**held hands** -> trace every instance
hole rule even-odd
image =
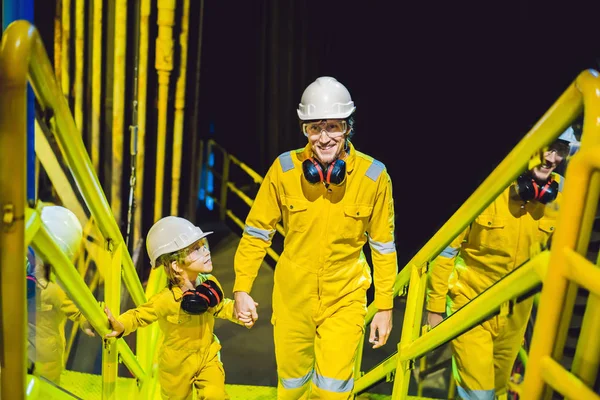
[[[387,341],[391,332],[392,326],[392,309],[387,310],[380,310],[375,314],[371,323],[369,343],[373,344],[373,349],[379,348],[383,346]]]
[[[124,325],[116,319],[114,317],[109,309],[105,305],[104,311],[108,317],[109,322],[111,326],[112,330],[111,332],[105,335],[105,339],[119,337],[124,331]]]
[[[432,329],[440,323],[443,319],[443,314],[439,313],[428,311],[427,316],[427,322],[430,328],[431,329]]]
[[[248,293],[244,292],[234,292],[234,317],[243,323],[248,329],[252,328],[252,327],[258,318],[257,309],[258,304],[253,299]]]

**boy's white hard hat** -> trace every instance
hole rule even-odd
[[[186,219],[174,216],[167,216],[156,222],[151,228],[148,233],[146,242],[147,252],[149,256],[152,267],[155,267],[155,263],[158,257],[162,255],[172,253],[185,248],[213,232],[204,232],[199,228]]]

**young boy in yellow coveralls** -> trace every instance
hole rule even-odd
[[[473,223],[452,242],[434,261],[429,273],[427,303],[429,325],[433,328],[442,321],[444,312],[453,313],[532,257],[531,250],[546,245],[555,228],[561,201],[561,177],[553,172],[569,153],[569,141],[558,138],[545,152],[543,163],[524,173],[478,216]],[[516,304],[510,315],[499,315],[485,321],[466,332],[452,341],[453,367],[459,398],[469,400],[493,400],[497,398],[506,398],[506,391],[512,369],[522,343],[532,307],[533,296]]]
[[[95,336],[90,325],[74,303],[67,296],[60,286],[50,279],[50,274],[52,266],[50,260],[44,260],[30,247],[26,258],[27,270],[28,353],[28,359],[33,365],[33,374],[43,377],[59,385],[61,375],[65,366],[65,351],[66,345],[65,330],[66,318],[79,323],[82,330],[89,336]],[[79,248],[82,241],[82,227],[75,214],[63,206],[44,206],[41,211],[41,218],[42,222],[52,238],[65,255],[72,261]]]
[[[213,269],[207,237],[211,232],[204,232],[185,219],[169,215],[155,223],[147,234],[147,250],[153,267],[163,266],[168,278],[168,287],[150,298],[148,302],[115,318],[107,307],[105,310],[112,328],[105,338],[124,336],[157,320],[164,337],[159,356],[159,380],[161,387],[161,394],[164,399],[186,399],[191,398],[194,387],[198,390],[198,399],[221,400],[228,398],[225,389],[225,375],[220,356],[221,345],[213,332],[215,316],[251,327],[253,323],[251,318],[242,316],[239,323],[233,316],[234,301],[223,297],[221,285],[214,276],[208,275]]]

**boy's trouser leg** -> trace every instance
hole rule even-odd
[[[194,385],[197,390],[199,400],[224,400],[228,398],[225,389],[225,372],[220,357],[219,350],[221,347],[217,342],[213,342],[205,358],[204,365],[199,373],[194,378]]]

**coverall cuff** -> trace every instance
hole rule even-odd
[[[438,313],[442,313],[446,312],[446,299],[444,298],[442,299],[434,299],[428,300],[427,305],[426,307],[427,311]]]
[[[250,293],[252,288],[253,283],[253,279],[244,277],[241,277],[236,279],[234,285],[233,290],[234,294],[236,292],[243,292]]]
[[[374,306],[379,310],[385,310],[392,309],[393,307],[393,298],[389,298],[385,297],[387,298],[375,298],[374,302]]]

